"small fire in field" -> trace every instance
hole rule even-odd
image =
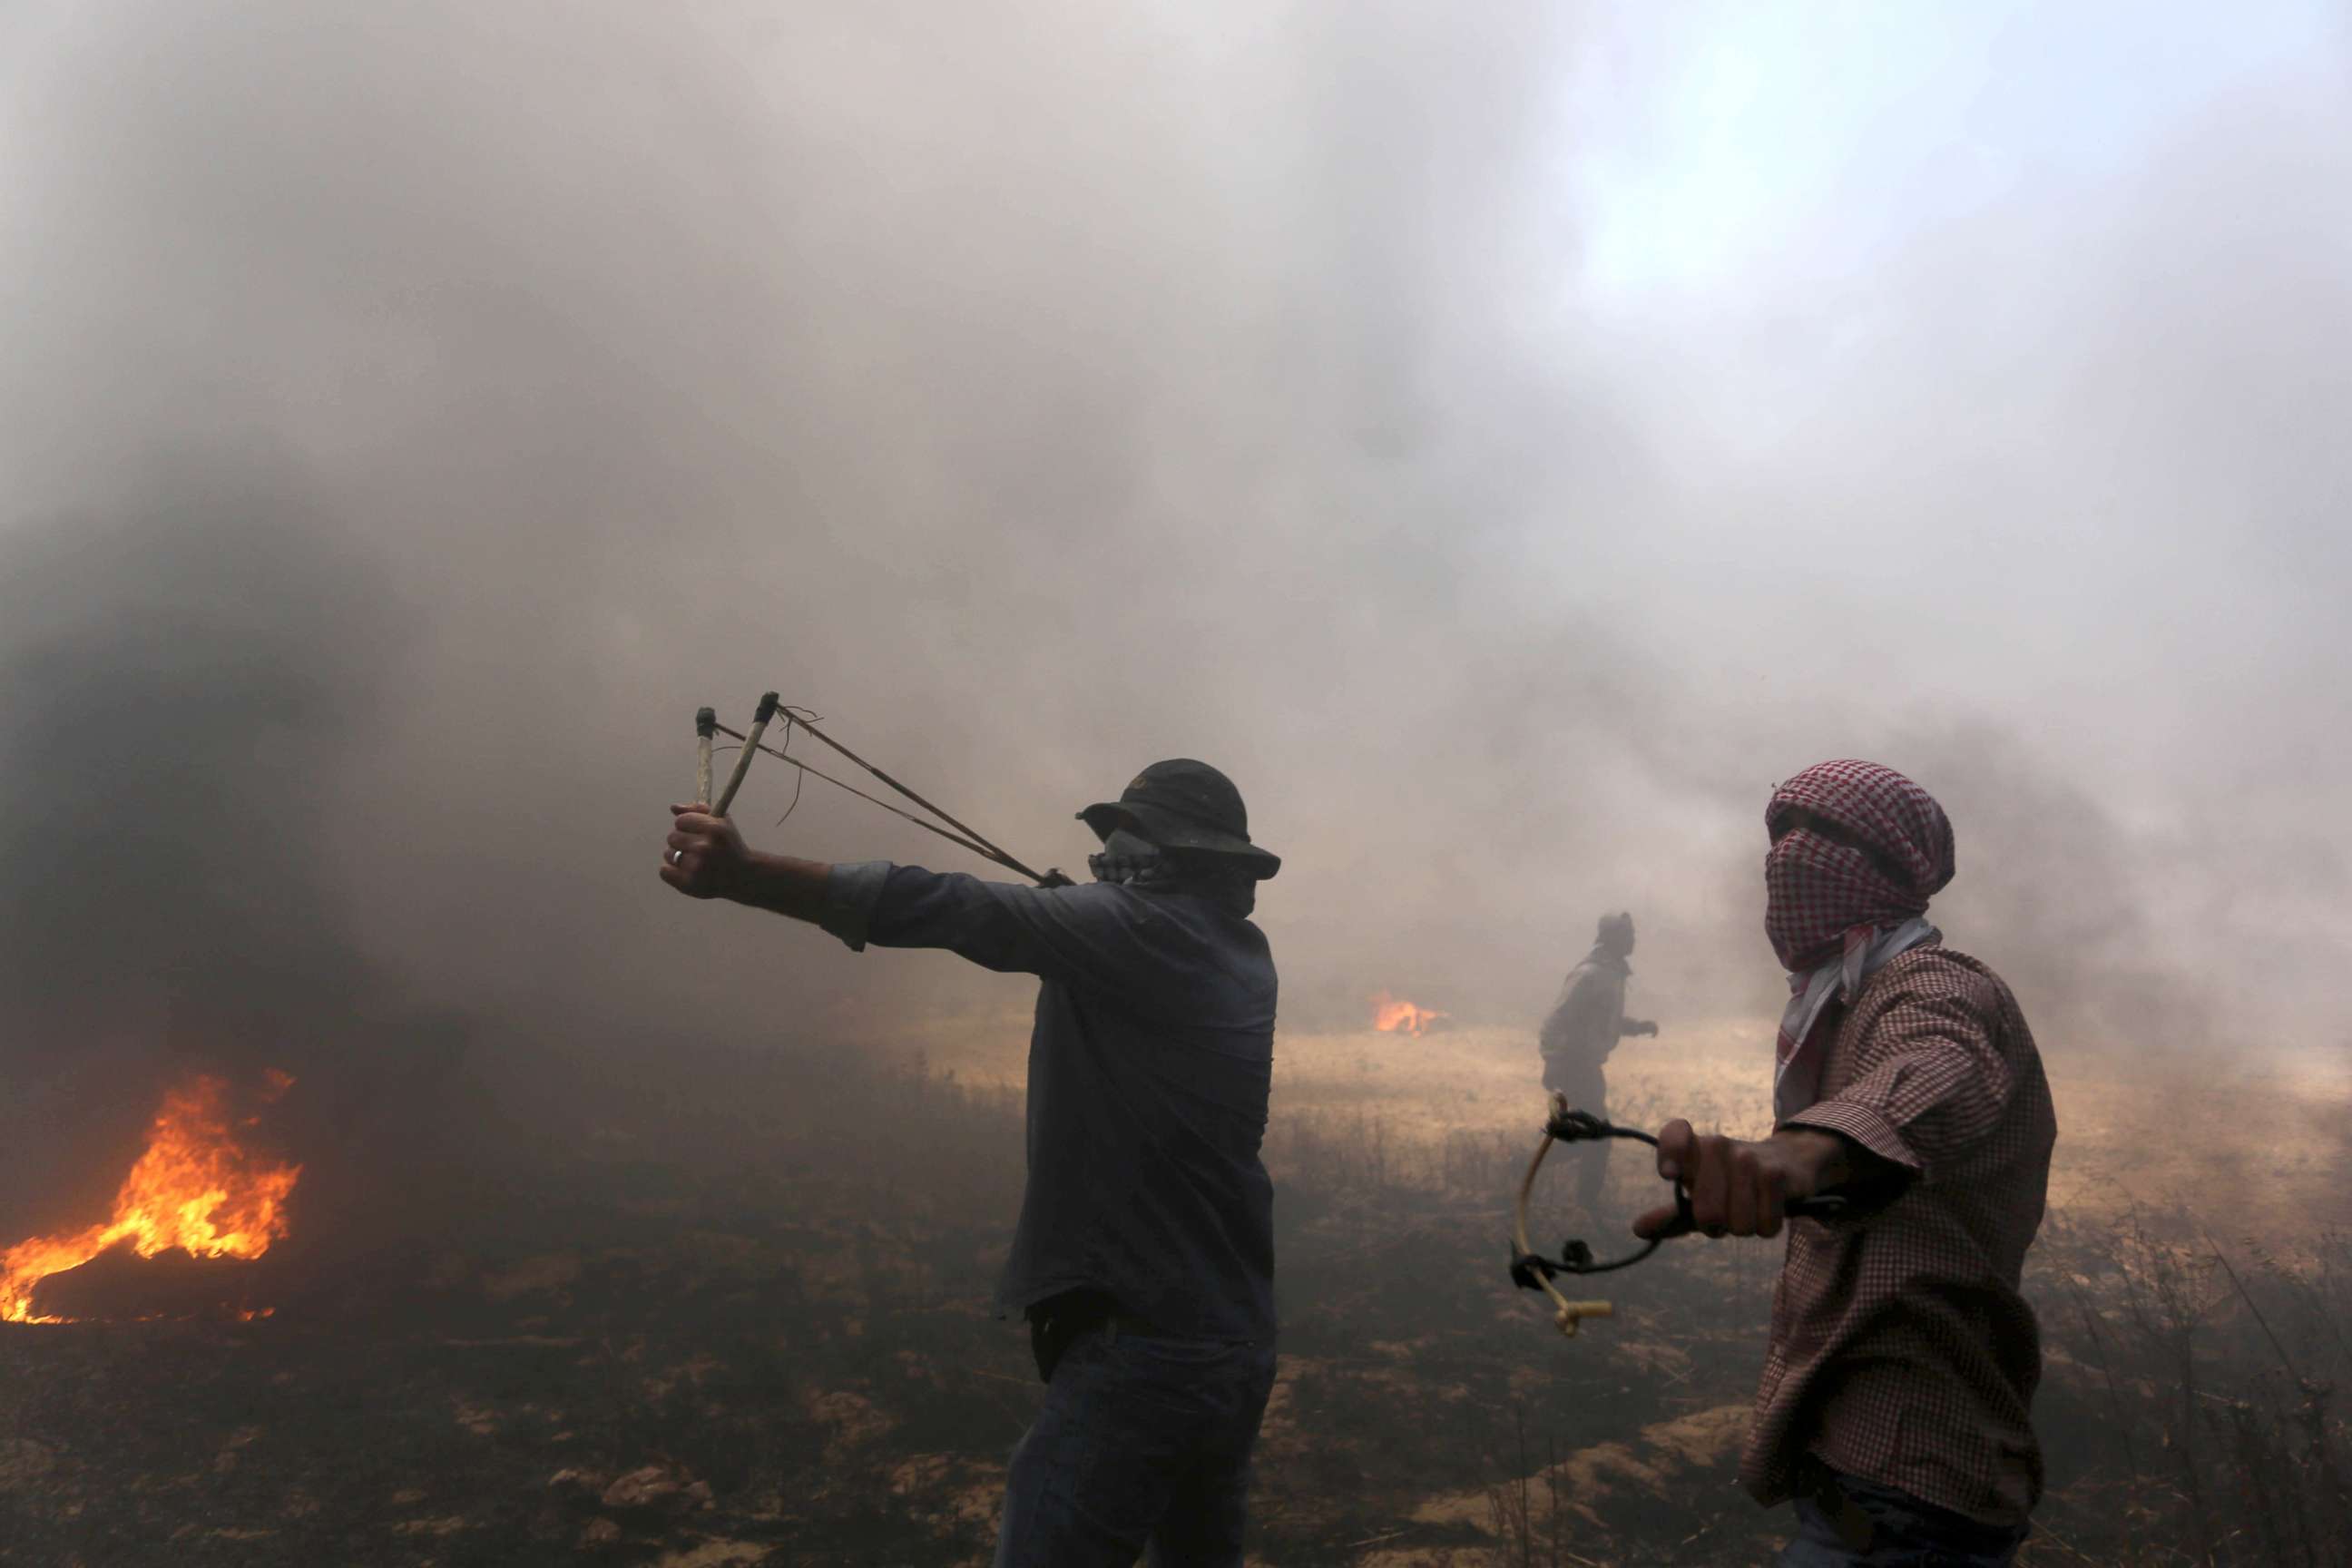
[[[1394,997],[1384,990],[1372,996],[1374,1028],[1381,1032],[1402,1032],[1417,1037],[1424,1035],[1434,1024],[1451,1016],[1444,1012],[1422,1007],[1409,1001]]]
[[[126,1240],[139,1258],[150,1258],[175,1247],[199,1258],[257,1258],[289,1233],[286,1204],[300,1174],[300,1166],[273,1163],[240,1145],[236,1133],[257,1125],[258,1116],[232,1118],[227,1084],[216,1078],[199,1075],[167,1092],[152,1125],[148,1146],[127,1175],[116,1197],[111,1220],[79,1232],[28,1239],[0,1253],[0,1321],[59,1322],[68,1319],[33,1316],[32,1295],[44,1279],[79,1267]],[[266,1074],[261,1100],[274,1102],[295,1080],[273,1068]]]

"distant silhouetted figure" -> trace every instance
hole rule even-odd
[[[1604,1064],[1622,1037],[1657,1034],[1656,1023],[1625,1017],[1625,988],[1631,973],[1628,959],[1635,945],[1632,915],[1617,912],[1601,916],[1592,949],[1567,975],[1556,1003],[1540,1028],[1538,1043],[1544,1064],[1543,1087],[1565,1095],[1572,1108],[1606,1117]],[[1594,1210],[1603,1192],[1611,1140],[1601,1139],[1580,1146],[1578,1197],[1589,1214]]]

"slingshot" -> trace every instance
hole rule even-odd
[[[761,696],[748,733],[719,722],[713,708],[702,707],[696,714],[697,748],[696,804],[720,816],[726,816],[744,781],[755,754],[764,752],[795,768],[803,779],[814,776],[1046,888],[1070,886],[1070,879],[1055,868],[1038,873],[956,817],[816,727],[820,716],[806,709],[782,704],[776,690]],[[794,731],[806,733],[929,815],[922,816],[858,788],[789,753]],[[730,773],[716,801],[711,801],[712,757],[716,735],[724,735],[740,743]],[[763,738],[779,713],[784,723],[782,746],[769,746]]]
[[[1680,1182],[1673,1184],[1678,1217],[1674,1229],[1648,1239],[1638,1250],[1612,1259],[1597,1259],[1588,1243],[1577,1238],[1566,1239],[1557,1258],[1534,1252],[1528,1237],[1528,1205],[1538,1174],[1553,1143],[1622,1138],[1656,1148],[1656,1137],[1635,1129],[1618,1126],[1595,1114],[1569,1107],[1564,1094],[1553,1093],[1541,1141],[1521,1182],[1516,1203],[1509,1277],[1518,1288],[1542,1290],[1555,1305],[1555,1325],[1564,1336],[1574,1337],[1582,1320],[1613,1316],[1613,1304],[1605,1300],[1571,1300],[1552,1283],[1557,1275],[1583,1276],[1616,1271],[1648,1258],[1667,1237],[1689,1233],[1694,1226],[1688,1192]],[[1790,1201],[1783,1211],[1791,1217],[1829,1218],[1846,1211],[1846,1200],[1832,1194]]]

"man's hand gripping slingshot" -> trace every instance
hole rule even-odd
[[[1679,1177],[1674,1181],[1674,1214],[1670,1224],[1649,1231],[1640,1249],[1614,1258],[1596,1259],[1589,1244],[1579,1238],[1565,1239],[1558,1258],[1535,1253],[1529,1238],[1528,1207],[1538,1175],[1553,1143],[1622,1138],[1657,1148],[1660,1141],[1649,1133],[1612,1123],[1597,1115],[1570,1107],[1563,1093],[1550,1096],[1551,1113],[1544,1125],[1541,1141],[1527,1169],[1517,1195],[1509,1272],[1513,1283],[1522,1289],[1541,1289],[1555,1304],[1555,1325],[1563,1336],[1574,1337],[1583,1319],[1613,1317],[1613,1304],[1604,1300],[1571,1300],[1552,1282],[1559,1275],[1585,1276],[1619,1270],[1648,1258],[1664,1240],[1698,1230],[1687,1186]],[[1788,1201],[1780,1211],[1788,1216],[1830,1217],[1845,1211],[1845,1199],[1826,1194]]]

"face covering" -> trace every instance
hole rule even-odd
[[[1766,931],[1782,968],[1793,972],[1808,969],[1835,952],[1847,931],[1896,923],[1925,911],[1926,901],[1895,886],[1878,873],[1864,852],[1801,826],[1784,833],[1769,849],[1764,871],[1767,893]]]
[[[1217,855],[1171,853],[1129,828],[1115,828],[1105,839],[1102,850],[1088,857],[1088,868],[1097,880],[1148,891],[1187,894],[1209,899],[1234,913],[1245,916],[1254,909],[1255,882],[1244,872],[1233,868],[1228,858]]]
[[[1126,828],[1115,828],[1105,839],[1102,850],[1088,857],[1088,867],[1096,880],[1129,886],[1142,886],[1167,880],[1172,868],[1156,844]]]
[[[1952,830],[1941,808],[1922,788],[1891,769],[1861,761],[1818,763],[1778,788],[1765,816],[1772,841],[1766,859],[1766,931],[1790,979],[1790,995],[1776,1044],[1775,1120],[1785,1121],[1815,1102],[1822,1054],[1811,1037],[1832,1001],[1854,999],[1870,974],[1893,958],[1939,935],[1924,918],[1929,898],[1951,879],[1955,863]]]
[[[1925,912],[1930,897],[1950,880],[1954,868],[1953,832],[1940,806],[1919,786],[1890,769],[1864,762],[1843,761],[1816,764],[1780,786],[1767,808],[1766,823],[1772,838],[1766,863],[1766,931],[1785,970],[1805,972],[1839,954],[1848,932],[1891,927]]]

